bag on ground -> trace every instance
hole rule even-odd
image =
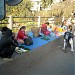
[[[33,44],[33,41],[31,37],[29,35],[28,38],[24,39],[25,45],[27,45],[28,46]]]

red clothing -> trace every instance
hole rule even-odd
[[[17,39],[24,39],[26,35],[25,32],[25,31],[20,30],[17,35]]]
[[[50,34],[50,31],[47,30],[47,25],[46,24],[42,24],[41,31],[43,34],[48,35]]]

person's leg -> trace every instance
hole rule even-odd
[[[72,37],[69,41],[69,42],[71,46],[71,51],[75,52],[74,51],[73,44],[73,40]]]
[[[9,47],[11,48],[7,47],[5,49],[4,47],[4,52],[1,54],[0,55],[1,58],[3,58],[3,60],[8,61],[12,61],[12,58],[11,57],[14,51],[14,46],[13,48]]]
[[[71,44],[71,51],[74,51],[73,46],[73,44]]]
[[[64,51],[66,47],[66,40],[64,38],[64,49],[63,47]]]
[[[2,58],[6,58],[7,54],[7,52],[9,49],[9,47],[5,47],[1,53],[0,54],[1,59]]]
[[[10,58],[11,58],[11,57],[13,54],[15,50],[16,46],[11,46],[7,52],[7,56],[5,57]]]
[[[4,53],[2,54],[0,54],[1,57],[4,58],[11,58],[11,57],[15,50],[16,46],[12,46],[4,48]]]

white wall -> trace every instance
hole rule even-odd
[[[64,1],[62,0],[53,0],[53,3],[58,3]]]

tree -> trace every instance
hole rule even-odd
[[[30,1],[31,0],[23,0],[21,3],[16,6],[12,6],[6,5],[6,9],[7,13],[6,15],[8,16],[9,15],[16,16],[21,17],[19,16],[23,17],[29,15],[31,13],[30,9],[32,5]]]
[[[53,0],[42,0],[42,7],[46,8],[48,6],[52,4]]]

